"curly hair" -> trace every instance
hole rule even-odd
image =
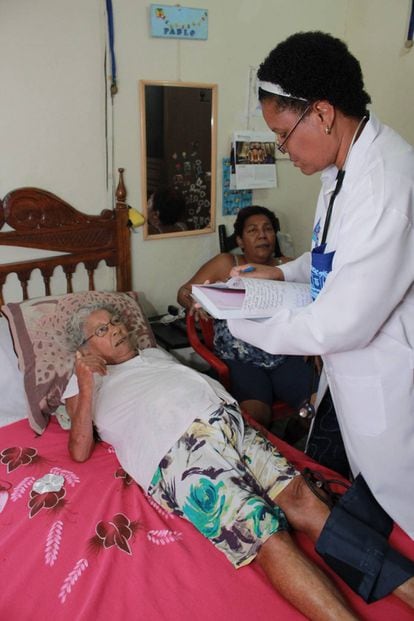
[[[80,307],[71,317],[67,323],[66,328],[66,343],[69,351],[76,351],[83,343],[86,337],[86,335],[84,331],[85,323],[92,312],[99,310],[105,310],[113,316],[117,314],[116,308],[109,304],[104,304],[101,302],[94,302]]]
[[[287,107],[302,111],[309,103],[324,99],[342,111],[344,115],[360,118],[367,113],[367,106],[372,100],[364,88],[363,77],[359,61],[350,53],[345,43],[329,34],[317,31],[295,33],[274,48],[260,66],[257,75],[258,79],[280,85],[292,98],[281,97],[259,89],[259,100],[274,98],[282,109]],[[295,99],[295,97],[307,99],[305,102]]]
[[[262,206],[255,205],[249,206],[242,209],[238,212],[236,219],[234,223],[234,234],[239,237],[242,237],[246,220],[250,217],[254,215],[262,215],[266,216],[269,220],[276,234],[279,230],[279,224],[277,219],[274,213],[268,209]]]

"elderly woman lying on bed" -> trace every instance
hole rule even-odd
[[[361,572],[361,562],[353,569],[350,554],[351,542],[346,540],[346,559],[337,555],[332,546],[341,548],[340,538],[330,526],[330,518],[335,511],[359,521],[358,508],[349,498],[344,508],[339,505],[348,497],[346,492],[330,514],[327,505],[311,492],[305,480],[265,438],[245,423],[235,402],[219,383],[181,364],[160,349],[151,348],[138,353],[134,347],[124,323],[111,307],[95,306],[82,307],[71,319],[67,332],[76,355],[75,372],[63,396],[72,422],[69,440],[69,452],[76,461],[87,460],[94,447],[94,425],[102,439],[113,445],[122,467],[163,507],[187,519],[221,551],[236,568],[255,560],[260,564],[274,587],[306,616],[314,620],[343,620],[356,618],[332,583],[296,546],[289,534],[288,525],[306,533],[317,542],[317,549],[339,574],[368,601],[374,601],[392,592],[414,607],[414,565],[389,547],[384,536],[377,533],[375,541],[380,550],[373,550],[372,541],[362,553],[359,542],[355,554],[364,553],[364,565],[371,564],[365,575]],[[374,506],[370,520],[384,524],[384,514],[380,506]]]

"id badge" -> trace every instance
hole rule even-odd
[[[327,277],[331,270],[335,251],[325,253],[326,243],[324,243],[314,248],[311,253],[311,276],[310,280],[311,286],[311,296],[313,301],[315,300],[323,287]]]

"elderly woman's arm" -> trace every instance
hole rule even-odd
[[[106,364],[104,360],[96,356],[88,355],[82,356],[78,351],[75,366],[75,372],[78,380],[79,392],[78,394],[66,400],[66,408],[71,420],[71,426],[68,444],[69,453],[74,460],[80,462],[86,461],[90,457],[95,445],[93,430],[92,408],[94,389],[95,385],[94,378],[94,372],[102,375],[106,374]]]
[[[85,394],[80,394],[66,400],[67,411],[71,419],[71,426],[68,445],[69,452],[73,460],[80,462],[86,461],[90,456],[93,450],[95,443],[93,435],[93,428],[91,410],[92,396]]]

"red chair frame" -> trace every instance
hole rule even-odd
[[[212,319],[200,319],[197,323],[202,335],[202,341],[197,329],[195,316],[187,312],[186,315],[186,324],[188,340],[193,349],[216,371],[220,383],[228,390],[230,390],[230,376],[229,369],[225,362],[219,358],[214,353],[214,348],[213,344],[214,336],[214,327]]]

